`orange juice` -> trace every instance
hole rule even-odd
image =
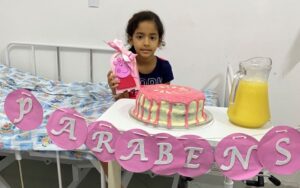
[[[258,81],[240,80],[236,93],[234,102],[229,104],[229,107],[227,113],[231,122],[235,124],[243,127],[254,128],[262,127],[264,124],[270,120],[270,115],[268,97],[268,83],[266,82]]]

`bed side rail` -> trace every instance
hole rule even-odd
[[[41,47],[51,47],[56,49],[57,72],[57,77],[60,82],[62,80],[61,69],[61,59],[60,55],[61,51],[62,48],[67,49],[68,49],[89,50],[89,76],[90,82],[94,82],[93,68],[94,64],[93,59],[93,54],[96,52],[108,53],[112,53],[116,52],[112,49],[107,47],[100,47],[82,46],[62,45],[51,44],[35,43],[16,42],[12,42],[7,45],[5,51],[5,56],[6,64],[10,67],[11,67],[11,63],[10,52],[11,48],[16,47],[26,47],[31,48],[31,60],[34,66],[34,74],[37,75],[37,71],[36,56],[35,51],[36,53],[36,48]]]

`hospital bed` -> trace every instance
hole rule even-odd
[[[57,166],[58,185],[62,188],[62,178],[60,168],[60,162],[72,164],[72,172],[73,180],[68,187],[76,187],[92,167],[96,167],[101,176],[101,187],[105,188],[105,179],[102,167],[99,162],[89,152],[85,146],[75,151],[64,151],[53,144],[47,134],[45,127],[49,115],[55,110],[55,106],[65,106],[73,108],[91,121],[95,120],[105,112],[114,102],[113,97],[106,82],[106,73],[109,67],[109,58],[115,52],[107,47],[90,47],[66,45],[60,45],[38,44],[13,42],[7,45],[5,53],[5,61],[6,65],[0,63],[0,83],[1,87],[0,96],[0,142],[1,154],[8,156],[0,162],[0,172],[17,159],[20,170],[20,177],[22,182],[21,159],[27,159],[42,160],[47,163],[56,162]],[[6,95],[17,88],[25,88],[31,91],[40,102],[44,110],[44,119],[42,125],[36,129],[31,131],[22,131],[11,124],[4,113],[3,106]],[[84,82],[74,81],[63,74],[66,72],[65,69],[64,60],[66,55],[73,56],[77,56],[78,54],[83,55],[86,62],[82,64],[87,73],[86,76],[78,75],[72,78],[76,80],[80,76],[84,78]],[[39,64],[46,60],[48,67],[55,67],[54,78],[45,79],[39,72],[42,66]],[[205,90],[206,99],[206,105],[215,106],[219,105],[217,94],[211,90]],[[22,62],[26,60],[20,58],[18,52],[30,60],[29,66],[33,69],[24,68]],[[102,82],[98,82],[96,78],[99,69],[95,69],[100,63],[102,68]],[[10,187],[5,181],[0,175],[0,185],[3,187]],[[101,62],[95,61],[101,55],[107,56]],[[14,68],[15,61],[21,63],[18,68]],[[49,59],[44,57],[49,57],[54,61],[49,63]],[[64,83],[64,77],[68,82]],[[124,178],[128,185],[128,179]]]
[[[88,172],[91,167],[96,167],[101,175],[103,170],[100,164],[88,151],[84,146],[76,151],[63,151],[50,141],[45,128],[46,121],[50,114],[55,110],[54,106],[63,106],[73,108],[86,117],[91,120],[96,120],[114,101],[109,88],[105,82],[93,83],[95,76],[93,70],[94,66],[94,60],[97,55],[103,55],[109,57],[114,51],[108,48],[96,48],[60,45],[17,43],[10,43],[7,47],[5,53],[6,65],[0,64],[0,83],[1,87],[0,96],[0,141],[1,155],[7,155],[0,163],[0,172],[15,160],[19,161],[24,158],[39,160],[43,160],[47,163],[56,160],[58,169],[58,181],[59,187],[62,187],[62,179],[60,171],[60,162],[69,163],[72,165],[72,170],[73,180],[68,187],[76,187]],[[44,119],[42,125],[36,129],[31,131],[21,131],[9,122],[4,112],[3,106],[6,95],[17,88],[26,88],[32,92],[42,105],[44,112]],[[64,79],[63,70],[64,56],[75,53],[83,55],[87,61],[84,67],[89,67],[88,74],[88,81],[82,82],[69,82],[71,83],[60,82]],[[41,60],[41,54],[51,58],[55,61],[47,67],[56,67],[56,80],[46,79],[39,76],[38,67]],[[21,55],[20,61],[22,66],[22,61],[27,62],[23,59],[25,54],[34,70],[20,71],[20,69],[12,68],[16,63],[16,59]],[[2,177],[0,179],[1,185],[9,186]],[[105,183],[103,175],[101,184]]]

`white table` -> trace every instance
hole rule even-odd
[[[165,132],[177,137],[188,134],[193,134],[204,138],[209,141],[212,146],[214,146],[221,140],[225,137],[231,134],[236,133],[242,133],[253,136],[255,138],[259,141],[267,131],[268,131],[272,128],[271,123],[269,123],[263,127],[258,129],[252,129],[244,128],[236,126],[229,122],[226,111],[227,111],[227,108],[219,107],[204,107],[213,115],[213,119],[210,123],[201,126],[188,129],[173,129],[155,128],[150,125],[146,125],[143,123],[136,120],[129,115],[129,110],[133,107],[135,103],[135,99],[120,99],[113,104],[98,120],[103,120],[107,121],[111,123],[121,132],[136,128],[142,129],[150,134],[153,134]],[[108,168],[108,188],[116,188],[120,187],[121,183],[121,168],[118,163],[114,161],[109,163]]]

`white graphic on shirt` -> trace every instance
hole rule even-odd
[[[162,82],[162,78],[160,77],[156,78],[140,78],[141,85],[148,85],[161,84]]]

